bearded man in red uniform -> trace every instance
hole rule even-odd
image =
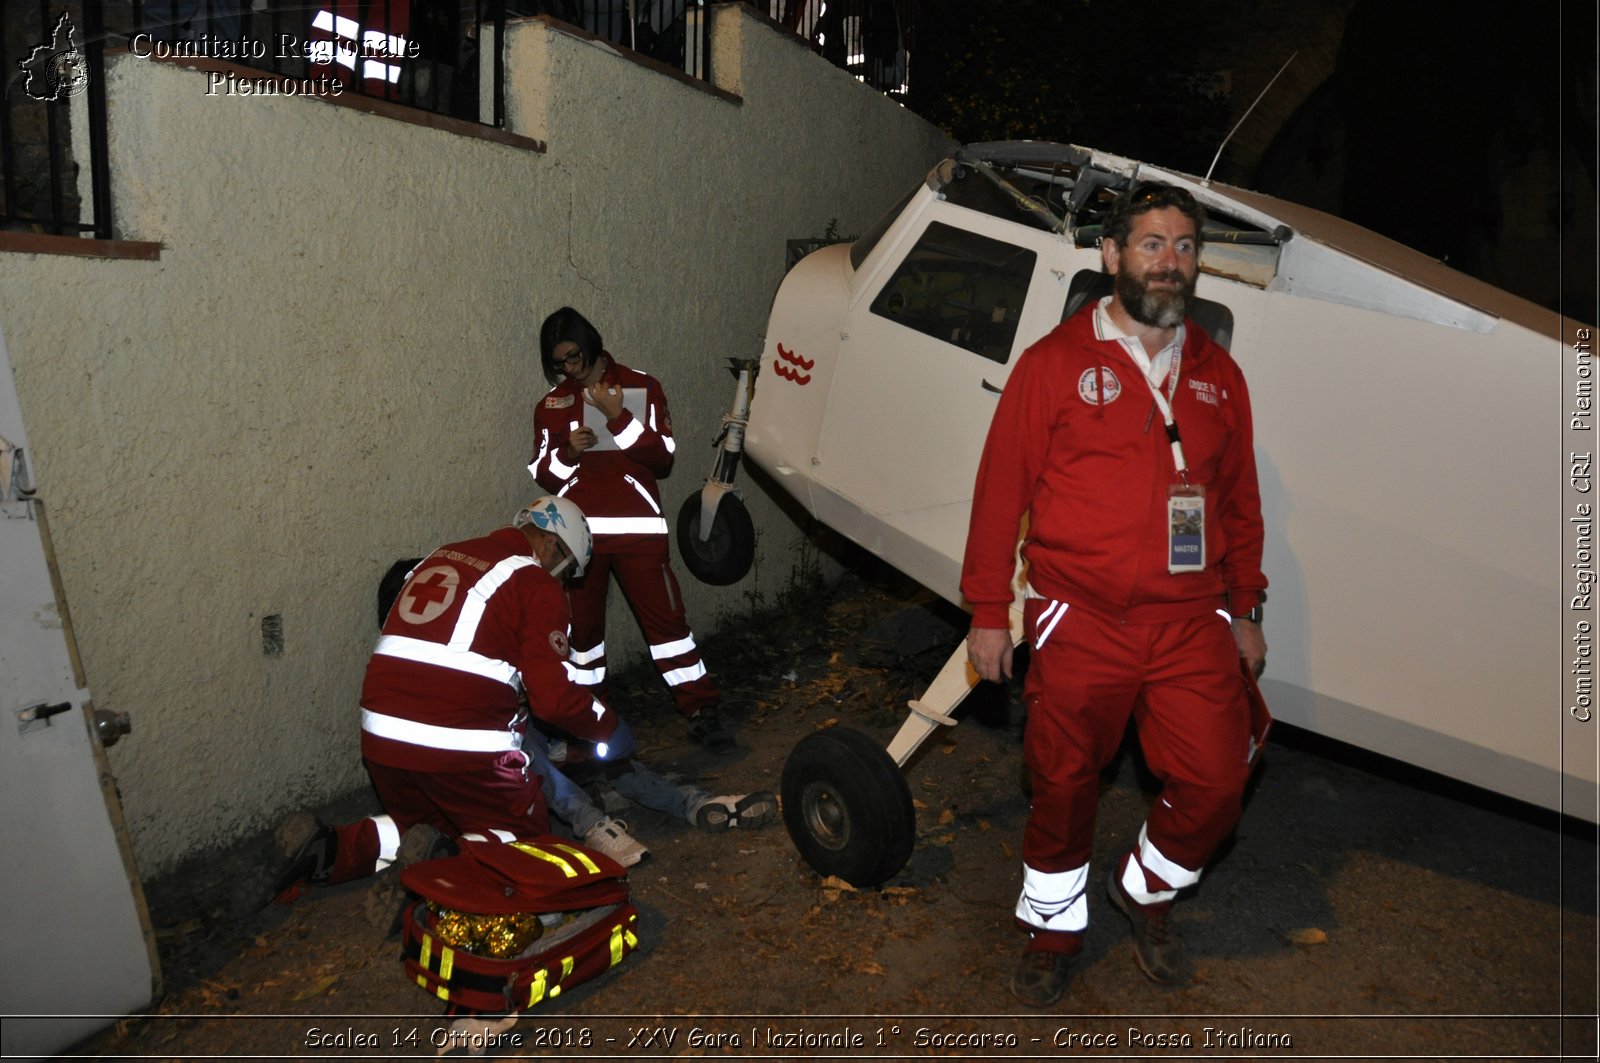
[[[1023,843],[1023,887],[1014,915],[1030,936],[1012,981],[1013,994],[1029,1006],[1049,1006],[1062,996],[1087,925],[1089,868],[1100,772],[1115,754],[1131,713],[1147,762],[1164,786],[1135,842],[1110,871],[1108,897],[1132,924],[1136,959],[1147,976],[1165,985],[1184,982],[1190,969],[1167,915],[1177,892],[1198,882],[1205,863],[1237,822],[1248,771],[1252,723],[1241,662],[1258,675],[1267,653],[1259,622],[1266,581],[1261,569],[1263,533],[1248,394],[1240,368],[1188,315],[1196,281],[1204,211],[1184,189],[1146,183],[1121,196],[1107,215],[1101,249],[1114,294],[1078,312],[1021,355],[997,405],[977,479],[961,586],[973,609],[968,655],[979,676],[995,682],[1011,676],[1012,646],[1008,622],[1020,521],[1029,515],[1021,550],[1026,566],[1024,632],[1033,647],[1024,691],[1028,713],[1023,753],[1032,777],[1032,800]]]
[[[545,319],[540,334],[541,361],[546,378],[554,385],[538,403],[534,416],[535,448],[528,469],[542,488],[578,504],[588,517],[595,541],[593,562],[583,577],[568,584],[573,621],[571,666],[575,681],[601,690],[607,671],[605,632],[609,581],[614,574],[643,631],[652,658],[696,741],[711,752],[730,752],[736,743],[716,712],[720,695],[703,662],[687,620],[679,585],[668,557],[667,532],[656,479],[672,469],[675,442],[664,393],[655,378],[619,363],[604,347],[600,334],[580,312],[565,306]]]
[[[570,501],[544,496],[519,511],[512,524],[483,537],[439,547],[415,566],[390,609],[366,672],[361,698],[361,750],[384,813],[335,828],[322,825],[309,811],[296,814],[277,829],[277,860],[266,902],[298,883],[332,884],[387,871],[368,896],[368,915],[379,925],[391,919],[403,894],[393,870],[437,853],[451,839],[471,833],[510,840],[548,834],[549,822],[540,780],[520,746],[528,712],[594,746],[600,760],[626,759],[634,742],[625,721],[566,674],[569,616],[562,579],[582,572],[591,554],[591,537],[582,511]]]

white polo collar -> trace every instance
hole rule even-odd
[[[1139,338],[1123,331],[1107,311],[1112,298],[1108,295],[1099,300],[1095,307],[1094,318],[1096,338],[1103,341],[1118,341],[1125,346],[1129,344],[1137,345],[1142,352],[1143,346]],[[1185,325],[1180,322],[1171,341],[1151,358],[1149,380],[1152,387],[1159,389],[1166,380],[1176,353],[1182,350],[1186,335]]]

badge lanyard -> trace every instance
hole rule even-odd
[[[1166,394],[1150,379],[1152,363],[1141,342],[1135,337],[1122,337],[1119,341],[1140,370],[1142,377],[1146,383],[1164,420],[1165,429],[1172,451],[1176,471],[1184,483],[1188,484],[1187,468],[1171,404],[1176,393],[1181,367],[1182,354],[1181,343],[1175,345],[1168,377],[1168,389]]]
[[[1172,409],[1181,369],[1182,342],[1175,343],[1166,393],[1150,379],[1151,361],[1137,338],[1128,337],[1119,341],[1140,370],[1162,416],[1176,471],[1181,481],[1168,487],[1168,573],[1198,572],[1205,570],[1204,487],[1190,484],[1178,429]]]

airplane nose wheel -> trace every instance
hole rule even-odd
[[[699,493],[688,496],[679,512],[676,527],[679,550],[687,568],[699,581],[715,586],[725,586],[739,581],[749,571],[754,558],[755,534],[752,518],[739,497],[729,492],[721,498],[712,521],[709,535],[702,541],[701,534],[702,505]]]
[[[860,888],[876,886],[898,873],[909,859],[915,840],[915,813],[909,789],[897,764],[877,741],[854,729],[836,726],[809,735],[794,746],[785,764],[781,784],[785,826],[805,861],[822,876],[835,875]]]

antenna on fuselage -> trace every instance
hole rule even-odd
[[[1202,182],[1203,185],[1209,187],[1212,174],[1226,145],[1288,66],[1299,53],[1295,51],[1285,62],[1279,70],[1261,91],[1246,111],[1222,141]]]

